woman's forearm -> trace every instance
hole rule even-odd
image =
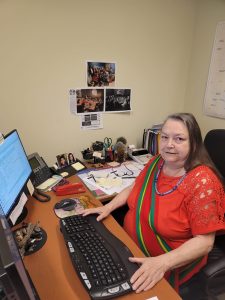
[[[107,205],[110,209],[110,211],[112,211],[126,204],[128,198],[130,194],[134,184],[132,184],[132,185],[126,188],[114,197]]]
[[[210,234],[199,235],[194,237],[176,249],[162,255],[162,258],[167,266],[167,269],[170,270],[183,266],[207,254],[212,249],[214,242],[215,237],[215,233],[208,233]]]

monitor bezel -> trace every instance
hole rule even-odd
[[[0,254],[0,281],[4,292],[5,292],[7,297],[9,292],[11,298],[14,294],[15,299],[26,300],[40,300],[36,289],[26,269],[21,256],[19,252],[18,247],[13,234],[0,206],[0,239],[1,243]]]
[[[23,145],[22,141],[18,132],[17,129],[14,129],[5,135],[3,135],[4,139],[3,141],[4,143],[6,139],[16,132],[17,135],[19,139],[21,145],[24,152],[25,157],[26,156],[29,167],[30,165],[30,170],[29,174],[26,179],[20,190],[17,195],[15,199],[7,213],[5,215],[8,221],[10,221],[10,224],[13,225],[15,224],[11,224],[10,216],[12,212],[18,204],[22,194],[25,190],[27,183],[29,180],[32,173],[32,169],[28,160],[27,154]]]

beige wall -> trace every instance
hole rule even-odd
[[[225,128],[225,119],[221,119],[207,116],[203,113],[203,105],[207,81],[210,62],[216,28],[217,23],[220,21],[225,21],[225,0],[198,0],[197,20],[191,60],[189,78],[185,100],[185,110],[192,112],[195,114],[199,122],[204,137],[207,132],[211,129],[220,128]]]
[[[0,131],[6,133],[14,128],[18,129],[28,154],[37,151],[52,165],[55,161],[55,157],[58,153],[73,151],[79,157],[81,150],[90,146],[93,141],[102,140],[106,136],[112,137],[114,142],[117,137],[123,135],[128,139],[128,143],[141,146],[143,129],[163,120],[171,112],[183,110],[196,18],[196,0],[60,0],[0,0]],[[68,102],[68,88],[85,87],[85,60],[104,61],[115,61],[117,65],[117,87],[132,88],[132,112],[128,114],[103,114],[104,129],[93,131],[81,131],[80,126],[80,119],[70,113]],[[204,91],[204,80],[207,76],[208,61],[210,54],[211,41],[213,37],[216,16],[207,26],[210,30],[209,35],[205,37],[206,50],[205,59],[200,65],[204,67],[201,84],[198,90],[190,79],[188,95],[193,95],[193,106],[199,111],[194,102],[200,89]],[[206,15],[201,13],[202,22],[206,21]],[[216,2],[223,1],[207,1],[209,6]],[[191,74],[196,73],[192,66]],[[198,30],[204,32],[204,26]]]

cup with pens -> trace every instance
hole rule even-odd
[[[114,159],[114,152],[113,150],[112,139],[108,137],[105,137],[104,140],[104,151],[105,161],[108,162],[112,162]]]

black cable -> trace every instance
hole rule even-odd
[[[46,202],[50,201],[51,198],[50,195],[47,194],[39,190],[36,190],[36,188],[33,194],[33,197],[39,201],[42,202]]]

